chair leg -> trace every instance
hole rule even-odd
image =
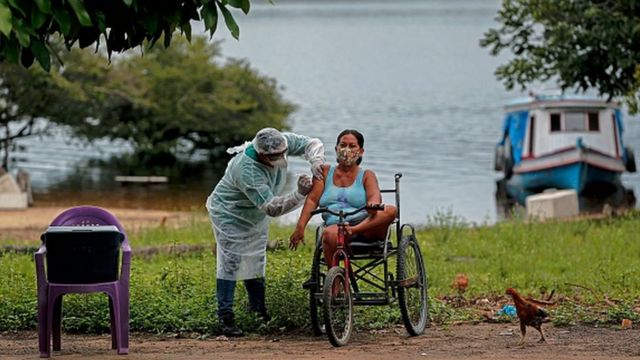
[[[128,354],[129,346],[129,319],[130,315],[129,311],[129,293],[127,288],[119,293],[119,317],[117,326],[120,328],[119,334],[120,338],[119,339],[118,354],[123,355]]]
[[[61,331],[62,309],[62,305],[63,295],[60,295],[54,302],[52,327],[51,329],[53,340],[53,351],[61,351]]]
[[[46,336],[46,343],[47,351],[48,355],[45,357],[50,357],[50,345],[51,337],[53,330],[53,328],[55,305],[57,303],[58,299],[61,295],[51,295],[51,293],[48,297],[49,302],[47,306],[47,313],[46,317],[47,321],[46,328],[47,335]],[[42,358],[42,353],[41,356]]]
[[[47,313],[48,312],[47,305],[46,294],[43,296],[39,296],[38,303],[38,328],[39,344],[40,358],[50,358],[50,330],[49,332]]]
[[[117,319],[115,315],[114,302],[114,301],[110,295],[108,297],[109,301],[110,323],[111,336],[112,344],[112,349],[117,349],[117,340],[116,333]]]

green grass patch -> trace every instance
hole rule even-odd
[[[558,305],[550,308],[552,321],[559,326],[586,323],[615,325],[623,319],[639,320],[640,276],[640,216],[634,211],[622,217],[599,220],[581,220],[570,222],[525,223],[521,221],[505,222],[490,226],[470,226],[452,214],[438,214],[416,233],[424,255],[429,281],[430,318],[434,323],[445,324],[466,321],[482,321],[488,305],[492,312],[508,300],[503,295],[506,287],[514,287],[526,295],[537,297],[554,289]],[[195,217],[192,222],[179,228],[160,227],[138,231],[129,235],[134,252],[131,277],[131,330],[159,333],[194,332],[204,334],[218,333],[215,294],[215,244],[210,224]],[[239,325],[248,332],[267,333],[309,328],[308,294],[300,285],[309,277],[315,229],[308,229],[306,245],[292,253],[286,247],[292,228],[273,225],[269,238],[279,246],[268,252],[267,273],[267,304],[273,319],[266,325],[244,310],[248,304],[243,284],[239,284],[236,291],[236,312]],[[35,330],[37,322],[34,255],[5,253],[0,255],[0,331]],[[109,331],[108,305],[106,295],[65,295],[63,325],[66,331],[99,333]],[[356,326],[361,329],[380,328],[401,323],[397,303],[389,306],[356,308]],[[466,273],[470,285],[459,302],[449,301],[457,295],[451,283],[457,273]],[[135,252],[150,247],[160,247],[170,250],[143,256]],[[197,251],[176,252],[170,249],[185,245],[196,246]],[[476,300],[486,298],[482,310]]]

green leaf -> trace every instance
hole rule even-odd
[[[4,35],[8,37],[12,29],[12,17],[10,9],[4,4],[0,2],[0,30]]]
[[[164,44],[165,48],[168,48],[170,45],[172,37],[172,33],[173,33],[172,29],[165,29],[164,34]]]
[[[242,11],[247,15],[250,9],[250,1],[248,0],[227,0],[227,2],[231,7],[242,9]]]
[[[151,34],[155,34],[157,32],[158,26],[158,19],[157,14],[148,13],[144,15],[144,16],[141,20],[144,25],[145,25],[147,32]]]
[[[51,14],[51,1],[49,0],[34,0],[35,3],[40,10],[41,11],[46,14]]]
[[[50,70],[51,64],[50,54],[43,42],[38,39],[34,39],[31,43],[30,49],[33,54],[38,62],[44,70],[48,72]]]
[[[79,22],[82,26],[87,26],[87,27],[92,25],[91,19],[83,4],[81,0],[67,0],[71,5],[74,11]]]
[[[132,4],[133,0],[123,0],[123,1],[129,8]]]
[[[48,15],[40,11],[37,6],[34,5],[32,8],[31,15],[31,24],[34,29],[38,29],[47,22],[48,16]]]
[[[209,30],[212,37],[215,32],[217,26],[218,18],[217,8],[214,0],[204,5],[201,11],[201,16],[204,21],[205,25],[205,29]]]
[[[21,64],[26,68],[30,67],[33,63],[34,59],[34,55],[33,54],[30,50],[29,48],[23,48],[21,52]]]
[[[239,28],[233,17],[229,11],[225,6],[220,3],[218,3],[218,5],[221,11],[225,21],[226,25],[230,32],[233,37],[237,40],[239,40]]]
[[[12,36],[13,37],[9,38],[5,44],[4,53],[6,57],[10,62],[14,63],[18,63],[19,58],[20,54],[20,45],[18,44],[16,39]]]
[[[54,19],[58,24],[63,35],[67,36],[70,34],[71,28],[71,17],[67,11],[63,9],[54,8],[54,16],[53,14]]]
[[[31,38],[30,40],[29,30],[33,31],[27,27],[25,27],[23,19],[13,18],[13,25],[14,31],[21,46],[27,48],[30,46]]]
[[[189,42],[191,42],[191,37],[192,29],[189,21],[181,26],[181,29],[188,41]]]
[[[20,12],[20,13],[23,17],[27,17],[27,9],[25,4],[23,0],[8,0],[8,1],[11,6],[11,7]]]
[[[107,26],[106,21],[106,16],[104,12],[97,10],[96,10],[94,14],[96,18],[97,22],[98,29],[101,33],[105,33],[106,31]]]

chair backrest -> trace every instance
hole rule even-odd
[[[118,280],[118,261],[121,244],[127,241],[126,234],[115,216],[103,209],[91,206],[80,206],[66,210],[55,218],[48,229],[41,237],[43,242],[47,249],[46,261],[47,265],[47,277],[50,282],[59,283],[85,284],[114,281]]]
[[[61,213],[51,222],[50,226],[86,226],[109,225],[113,225],[117,227],[120,232],[125,233],[122,226],[115,216],[106,210],[95,206],[78,206],[66,210]]]
[[[401,228],[400,217],[400,178],[402,177],[402,173],[396,173],[394,176],[394,188],[386,189],[380,189],[381,193],[394,193],[395,197],[396,215],[395,223],[396,227],[396,234],[400,240],[400,232]]]

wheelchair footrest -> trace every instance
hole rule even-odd
[[[380,292],[358,292],[354,294],[354,304],[359,305],[386,305],[390,303],[390,301],[386,293]]]
[[[385,298],[380,298],[382,299],[356,299],[353,301],[354,305],[388,305],[392,302],[390,300]]]
[[[391,285],[395,287],[400,287],[405,288],[416,287],[416,286],[419,282],[418,276],[417,275],[415,276],[409,277],[405,279],[393,281]]]
[[[311,279],[309,279],[302,284],[302,288],[307,290],[316,288],[318,285],[318,284],[315,280]]]

